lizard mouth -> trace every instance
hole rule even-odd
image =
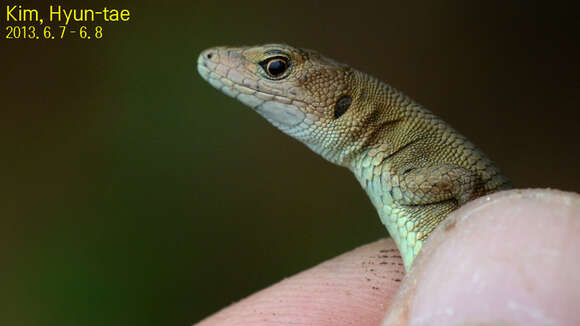
[[[250,87],[249,83],[245,85],[233,80],[233,76],[239,77],[244,75],[244,72],[229,64],[221,62],[218,59],[223,48],[214,48],[203,51],[199,56],[197,62],[197,69],[200,76],[215,88],[221,91],[227,95],[236,99],[255,110],[276,126],[280,128],[296,126],[305,120],[306,114],[289,99],[276,95],[265,93]],[[253,84],[257,85],[257,80]],[[247,80],[242,78],[242,81]]]

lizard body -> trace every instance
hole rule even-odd
[[[452,210],[477,197],[510,187],[509,182],[486,156],[464,137],[428,110],[419,105],[399,91],[371,76],[312,51],[279,44],[270,44],[256,47],[218,47],[205,50],[198,58],[198,70],[201,76],[213,86],[249,106],[282,131],[298,140],[331,162],[349,168],[354,174],[378,211],[379,216],[401,252],[405,266],[408,270],[429,234]]]

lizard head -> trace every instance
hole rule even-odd
[[[310,148],[332,162],[342,165],[347,165],[350,156],[359,146],[366,113],[360,111],[366,106],[359,104],[367,97],[353,81],[356,70],[327,58],[314,51],[295,48],[287,45],[270,44],[256,47],[218,47],[207,49],[200,54],[198,61],[198,70],[201,76],[213,86],[228,95],[237,99],[253,109],[282,131],[304,143]]]

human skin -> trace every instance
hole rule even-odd
[[[504,191],[480,198],[468,203],[455,211],[433,232],[407,275],[395,245],[391,239],[383,239],[355,249],[271,286],[240,301],[201,321],[198,325],[481,325],[580,325],[580,194],[555,190],[538,189]]]

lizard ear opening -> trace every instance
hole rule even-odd
[[[337,102],[334,107],[334,118],[337,119],[345,113],[351,104],[352,103],[352,99],[350,96],[346,95],[340,98]]]

